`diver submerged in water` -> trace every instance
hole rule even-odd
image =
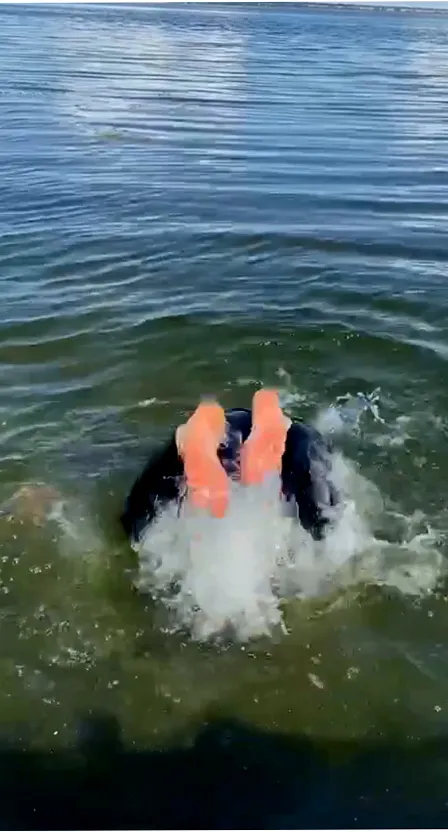
[[[331,449],[319,431],[304,423],[287,418],[281,409],[277,392],[263,388],[254,394],[252,409],[224,409],[216,402],[202,402],[186,423],[178,428],[165,446],[151,458],[129,494],[121,521],[132,544],[138,544],[146,529],[165,505],[175,501],[179,506],[185,498],[194,506],[218,518],[225,516],[230,498],[230,479],[238,480],[245,486],[261,484],[268,476],[279,475],[281,484],[281,499],[287,511],[292,512],[315,540],[322,539],[330,522],[331,510],[340,501],[331,480]]]

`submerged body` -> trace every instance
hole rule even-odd
[[[322,435],[314,428],[300,421],[292,421],[287,431],[281,463],[281,491],[286,512],[294,514],[314,539],[321,539],[330,521],[331,510],[338,502],[338,496],[330,478],[331,470],[331,449]],[[131,543],[138,544],[148,525],[153,522],[160,510],[170,502],[181,504],[185,491],[184,464],[179,452],[175,434],[164,447],[152,456],[130,491],[121,520]],[[217,450],[219,460],[227,475],[232,479],[238,480],[240,471],[240,450],[253,430],[251,409],[235,408],[225,411],[226,429],[224,438]]]

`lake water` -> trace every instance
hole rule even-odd
[[[0,519],[0,720],[9,741],[56,754],[74,743],[80,721],[116,718],[126,749],[178,746],[209,726],[196,781],[158,773],[152,788],[171,792],[157,824],[188,803],[192,825],[336,823],[433,823],[445,813],[446,755],[439,749],[448,728],[448,611],[445,576],[448,523],[446,476],[448,457],[448,13],[297,7],[192,6],[181,8],[1,7],[0,12],[0,225],[1,499],[7,502],[21,485],[43,482],[64,494],[64,512],[38,527],[18,513]],[[247,640],[242,632],[218,644],[188,630],[181,603],[174,626],[164,604],[135,591],[139,561],[124,540],[117,520],[125,494],[151,450],[208,392],[227,406],[248,405],[259,384],[278,384],[287,412],[317,422],[334,435],[349,513],[330,546],[350,573],[324,591],[305,594],[278,607],[280,624]],[[234,560],[220,540],[219,557],[241,606],[253,601],[255,576]],[[143,777],[139,809],[147,824],[157,801]],[[308,761],[293,749],[306,739],[320,759],[315,776]],[[229,756],[213,782],[207,768],[223,746]],[[116,776],[105,804],[115,807],[121,780]],[[238,778],[244,768],[263,785],[246,787]],[[213,578],[204,586],[213,607]],[[357,393],[374,396],[371,407]]]

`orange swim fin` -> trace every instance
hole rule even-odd
[[[225,435],[226,424],[224,410],[220,405],[214,402],[205,402],[200,404],[186,424],[178,428],[176,435],[177,446],[184,465],[188,498],[195,507],[206,509],[215,517],[222,518],[226,513],[229,501],[229,482],[225,471],[221,464],[217,454],[218,448]]]
[[[280,474],[287,433],[291,423],[289,419],[285,417],[280,407],[278,393],[274,390],[261,389],[254,394],[252,409],[252,429],[248,438],[242,447],[240,460],[241,468],[241,482],[246,485],[261,484],[266,476],[270,474]]]

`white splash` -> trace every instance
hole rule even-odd
[[[368,394],[359,392],[355,395],[349,394],[339,396],[334,404],[322,411],[318,416],[316,422],[316,428],[326,435],[337,435],[344,432],[359,433],[362,419],[366,414],[370,414],[375,421],[384,425],[385,423],[379,411],[380,387]]]
[[[279,499],[279,482],[272,482],[261,488],[249,488],[233,483],[230,510],[222,521],[186,510],[179,515],[174,507],[164,511],[148,531],[139,548],[138,587],[166,605],[171,617],[170,626],[174,629],[188,629],[192,638],[202,641],[228,631],[240,641],[271,633],[275,627],[283,625],[283,605],[293,598],[313,598],[323,596],[333,590],[366,583],[390,586],[403,593],[417,595],[432,590],[444,571],[444,561],[437,534],[419,519],[401,518],[401,534],[395,543],[376,538],[373,530],[387,514],[380,492],[340,454],[335,454],[332,477],[342,499],[342,506],[333,516],[330,530],[325,540],[317,542],[296,522],[285,516]],[[364,409],[372,411],[368,397],[363,397]],[[327,414],[327,427],[334,417]],[[325,414],[320,414],[321,426],[325,421]]]

